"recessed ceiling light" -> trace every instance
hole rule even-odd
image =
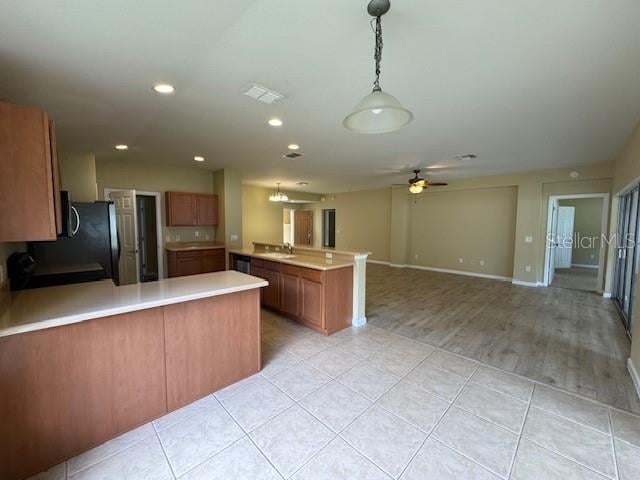
[[[206,159],[202,156],[194,156],[194,160],[198,162],[202,162]]]
[[[304,187],[309,185],[309,182],[303,181],[301,181],[296,183],[297,185],[302,186]]]
[[[283,123],[281,119],[275,117],[268,120],[268,124],[274,127],[278,127],[283,125]]]
[[[115,149],[120,150],[127,150],[128,148],[128,146],[124,144],[119,144],[115,146]]]
[[[570,172],[569,176],[572,178],[578,178],[580,175],[581,174],[577,171],[574,171]]]
[[[297,144],[290,144],[289,146],[288,144],[288,149],[293,150],[297,150],[301,147]]]
[[[170,94],[175,92],[175,88],[173,85],[167,84],[157,84],[153,86],[153,90],[158,93],[165,94]]]

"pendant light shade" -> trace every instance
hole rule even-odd
[[[363,98],[356,106],[353,112],[344,119],[343,124],[348,129],[365,134],[374,134],[390,132],[400,129],[412,121],[413,117],[413,113],[402,106],[402,105],[394,96],[380,90],[375,90]]]
[[[412,112],[405,108],[394,96],[382,91],[380,84],[381,67],[383,43],[381,17],[390,10],[390,0],[371,0],[368,5],[367,11],[373,18],[372,25],[375,35],[375,47],[374,51],[375,69],[375,79],[372,93],[364,97],[356,106],[352,113],[344,119],[343,124],[348,129],[365,134],[376,134],[390,132],[400,129],[412,121],[413,117]]]

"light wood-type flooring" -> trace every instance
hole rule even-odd
[[[370,324],[409,338],[435,346],[510,372],[603,402],[618,408],[640,413],[640,401],[626,366],[630,343],[612,301],[596,293],[559,288],[536,288],[513,285],[509,282],[373,264],[367,265],[367,317]]]

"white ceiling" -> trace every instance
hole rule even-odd
[[[238,167],[246,182],[295,188],[295,181],[308,180],[308,191],[333,192],[385,185],[407,179],[409,166],[450,166],[433,175],[436,180],[607,161],[618,151],[640,116],[640,3],[636,0],[496,0],[470,1],[436,0],[393,0],[391,12],[383,18],[384,44],[382,86],[415,113],[414,123],[399,132],[364,137],[342,128],[342,119],[371,87],[373,38],[365,8],[368,0],[192,0],[179,2],[132,0],[0,0],[0,98],[42,106],[55,116],[62,150],[95,151],[98,158],[134,159],[194,166],[193,155],[200,154],[208,158],[202,168]],[[284,94],[287,99],[269,107],[239,94],[252,81]],[[162,80],[178,87],[176,95],[164,97],[151,92],[151,85]],[[281,158],[290,142],[300,143],[305,156],[295,161]],[[266,125],[266,120],[276,114],[286,123],[278,130]],[[480,158],[464,164],[452,157],[473,152]],[[122,154],[112,148],[117,142],[130,144],[130,150]]]

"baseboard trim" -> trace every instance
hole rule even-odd
[[[389,266],[391,265],[389,261],[383,261],[377,260],[367,259],[367,263],[377,264]]]
[[[609,299],[613,298],[613,294],[610,292],[603,292],[603,297]]]
[[[513,278],[509,277],[495,275],[473,272],[456,270],[451,269],[446,269],[409,264],[404,267],[421,270],[432,271],[442,273],[452,274],[475,277],[503,281],[511,281]]]
[[[408,265],[402,264],[397,264],[389,263],[389,266],[395,268],[406,268],[407,266]]]
[[[599,269],[599,265],[581,264],[573,264],[570,266],[578,268],[595,269],[595,270]]]
[[[631,358],[628,358],[627,363],[627,367],[632,379],[637,393],[640,398],[640,377]]]
[[[511,283],[515,285],[531,287],[538,287],[542,285],[540,282],[528,282],[515,279],[513,279]]]

